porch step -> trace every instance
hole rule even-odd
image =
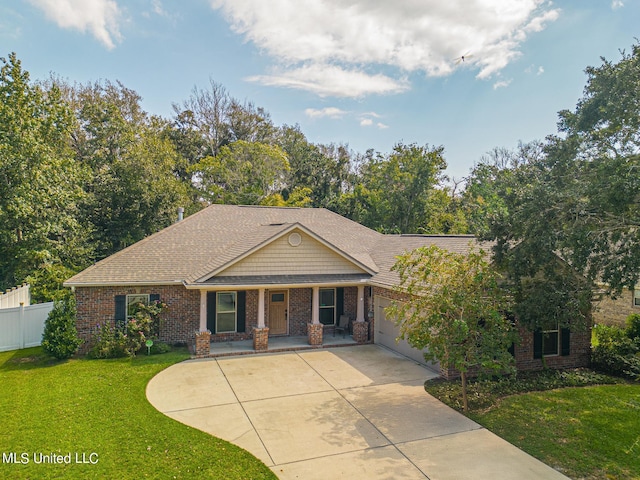
[[[305,335],[304,337],[270,337],[267,351],[257,351],[253,349],[253,341],[249,340],[232,342],[211,342],[210,354],[196,357],[199,358],[213,358],[230,356],[260,354],[304,350],[339,347],[340,346],[351,346],[358,345],[351,336],[343,338],[340,336],[333,337],[329,336],[325,336],[322,345],[308,345],[308,339]]]

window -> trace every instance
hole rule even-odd
[[[534,358],[541,358],[544,356],[567,356],[571,354],[571,333],[569,328],[562,328],[556,323],[543,328],[534,332],[533,350]]]
[[[332,288],[319,290],[320,310],[320,322],[324,325],[335,325],[336,313],[336,290]]]
[[[635,287],[633,297],[633,305],[637,307],[640,307],[640,285]]]
[[[555,329],[543,330],[542,335],[542,354],[545,356],[559,355],[559,346],[560,332],[556,323]]]
[[[236,292],[217,292],[216,305],[216,333],[223,333],[236,332],[237,309]]]
[[[127,313],[126,318],[127,320],[131,319],[134,315],[136,311],[136,306],[139,304],[148,305],[150,297],[149,294],[131,294],[126,296],[126,311]]]

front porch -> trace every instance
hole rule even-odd
[[[353,346],[358,344],[351,335],[341,336],[324,335],[322,344],[318,345],[310,345],[308,336],[295,336],[269,337],[268,348],[265,350],[258,350],[254,349],[254,343],[252,339],[235,341],[221,342],[210,342],[209,354],[198,354],[193,356],[200,358],[208,358],[243,355],[259,354],[303,350],[335,347],[344,346]]]

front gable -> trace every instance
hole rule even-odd
[[[371,272],[358,262],[332,246],[302,227],[288,229],[276,237],[252,252],[226,265],[209,275],[207,279],[214,277],[271,276],[296,275],[337,275],[366,274]]]

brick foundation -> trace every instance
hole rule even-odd
[[[369,327],[368,322],[355,322],[352,324],[353,328],[353,338],[357,343],[362,344],[368,342],[368,337]]]
[[[195,337],[195,357],[201,357],[208,356],[210,353],[210,347],[211,333],[208,331],[201,332],[196,332]]]
[[[322,345],[323,339],[323,324],[311,324],[311,323],[307,325],[308,335],[308,341],[309,345]]]
[[[268,326],[263,328],[253,328],[253,346],[254,350],[259,351],[264,351],[268,350],[268,334],[269,330]]]

